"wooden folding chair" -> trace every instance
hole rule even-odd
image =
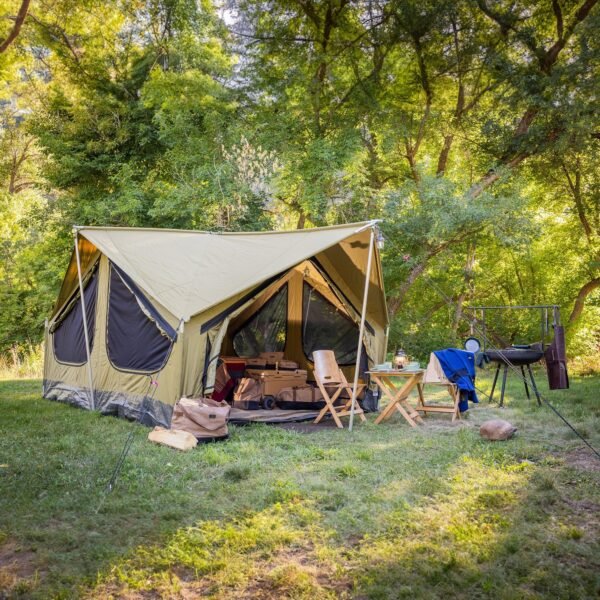
[[[313,351],[314,369],[314,373],[316,382],[322,394],[326,404],[313,423],[319,423],[328,412],[330,412],[338,428],[344,428],[340,417],[351,415],[352,393],[352,388],[336,361],[334,352],[330,350]],[[335,406],[336,401],[345,389],[350,397],[345,403]],[[359,416],[362,421],[366,421],[363,411],[356,398],[354,413]],[[365,386],[365,384],[358,384],[357,389],[357,396]]]
[[[435,354],[431,353],[430,360],[421,382],[417,387],[419,399],[416,410],[424,413],[425,417],[428,412],[447,413],[452,414],[452,422],[461,418],[459,407],[460,396],[460,392],[456,384],[452,383],[445,375],[439,362]],[[452,404],[441,405],[437,404],[433,405],[425,403],[423,388],[426,384],[431,385],[442,386],[446,388],[448,393],[452,399]]]

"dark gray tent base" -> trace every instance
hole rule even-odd
[[[148,396],[142,396],[132,395],[121,392],[94,390],[95,407],[101,414],[118,416],[138,421],[144,425],[170,427],[173,408]],[[45,379],[43,383],[43,397],[47,399],[57,401],[90,410],[90,398],[88,388],[75,387],[64,383]]]
[[[286,423],[308,421],[314,420],[318,415],[320,411],[282,410],[283,409],[261,410],[245,410],[232,408],[230,415],[230,423],[235,424],[264,423]]]
[[[138,396],[117,392],[95,390],[95,407],[101,414],[118,416],[136,420],[147,426],[154,426],[158,425],[169,428],[172,414],[172,407],[147,396]],[[268,423],[288,423],[308,421],[313,421],[320,411],[307,411],[275,409],[271,410],[245,410],[232,408],[230,415],[231,424]],[[43,397],[47,399],[57,401],[90,410],[90,398],[88,389],[68,385],[63,382],[44,380],[43,387]]]

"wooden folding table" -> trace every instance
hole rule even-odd
[[[392,370],[384,371],[378,370],[368,372],[371,378],[380,388],[382,392],[382,397],[387,398],[389,402],[375,421],[376,425],[387,419],[397,410],[412,427],[416,427],[418,423],[425,424],[419,414],[407,401],[408,396],[415,387],[420,385],[423,376],[424,370]],[[401,386],[396,384],[394,380],[399,378],[406,379],[405,383]]]

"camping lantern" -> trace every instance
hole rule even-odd
[[[408,357],[403,349],[398,348],[395,353],[393,360],[393,364],[396,369],[400,370],[404,369],[408,362]]]

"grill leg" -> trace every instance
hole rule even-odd
[[[508,365],[504,365],[504,369],[502,382],[501,395],[499,407],[503,407],[504,398],[506,382],[507,378]]]
[[[521,365],[521,369],[523,381],[526,393],[527,398],[530,399],[530,396],[529,389],[526,376],[523,365]]]
[[[540,395],[535,382],[533,374],[531,368],[531,367],[528,363],[527,368],[531,379],[532,387],[536,396],[538,404],[538,406],[542,406]]]
[[[501,367],[501,363],[498,363],[494,378],[492,387],[491,392],[489,396],[489,402],[492,402],[495,389],[499,373]]]

